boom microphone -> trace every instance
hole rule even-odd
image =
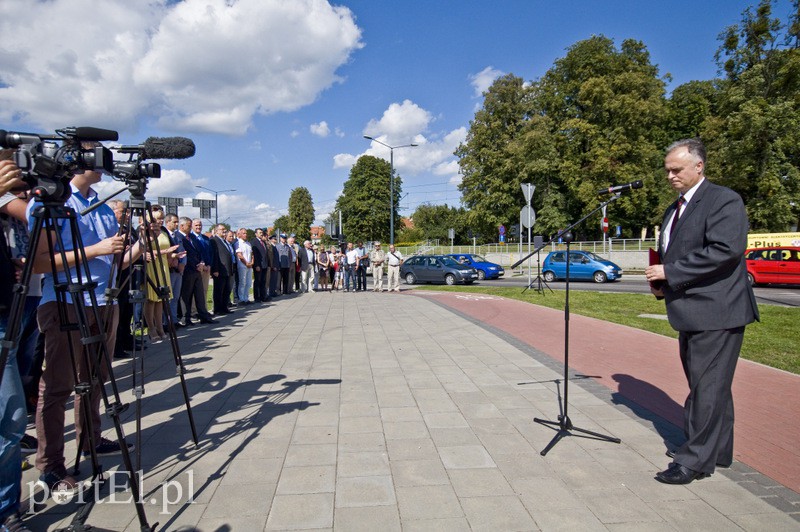
[[[614,194],[624,192],[633,189],[638,189],[643,187],[643,182],[640,180],[638,180],[627,184],[612,186],[608,188],[601,189],[598,191],[598,195],[605,194]]]
[[[83,141],[117,141],[119,136],[116,131],[92,127],[69,127],[58,131],[62,131],[70,137],[75,137]]]
[[[137,145],[129,145],[114,147],[113,149],[122,153],[139,153],[142,159],[183,159],[191,157],[195,155],[195,145],[191,139],[183,137],[148,137],[143,144]]]

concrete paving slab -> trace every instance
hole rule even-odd
[[[800,521],[800,495],[737,461],[731,469],[685,487],[659,485],[652,476],[667,463],[663,453],[677,429],[657,413],[641,408],[598,382],[606,376],[570,380],[570,415],[574,424],[623,438],[620,445],[573,436],[566,437],[544,457],[539,454],[556,432],[531,420],[557,416],[561,367],[541,351],[424,296],[340,293],[295,295],[268,306],[238,310],[215,325],[183,332],[180,341],[201,439],[198,449],[190,442],[187,418],[171,354],[162,344],[148,350],[147,393],[143,401],[142,440],[146,491],[158,504],[147,503],[146,516],[165,530],[512,530],[733,530],[793,530]],[[98,504],[87,522],[109,530],[140,530],[132,504]],[[28,520],[35,531],[67,525],[74,507],[46,503]],[[123,418],[130,438],[135,431],[132,411]],[[116,361],[121,376],[130,374],[131,362]],[[173,498],[160,513],[160,499],[171,490]],[[119,459],[107,458],[102,461],[107,468],[116,468]],[[70,426],[66,455],[75,452]],[[25,471],[25,481],[35,480],[36,470]],[[178,486],[186,499],[175,500]]]

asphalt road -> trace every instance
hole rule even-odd
[[[650,293],[649,287],[643,275],[624,276],[620,281],[599,284],[588,281],[571,281],[570,290],[586,290],[629,293]],[[793,307],[800,307],[800,286],[776,285],[763,287],[755,287],[754,291],[759,304],[769,304]],[[511,276],[507,275],[496,280],[477,282],[476,285],[517,287],[524,289],[528,284],[528,276]],[[564,290],[565,286],[564,280],[546,284],[553,290]]]

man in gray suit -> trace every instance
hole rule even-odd
[[[705,148],[699,138],[674,142],[667,150],[665,166],[669,183],[681,195],[665,212],[659,246],[662,264],[648,267],[645,274],[654,294],[665,299],[669,323],[679,334],[680,356],[689,386],[689,394],[685,402],[684,425],[687,440],[681,447],[668,453],[674,460],[666,470],[657,474],[655,479],[668,484],[687,484],[710,475],[717,467],[728,467],[732,463],[734,413],[731,387],[746,325],[758,319],[758,311],[753,292],[747,280],[744,256],[747,241],[748,221],[742,198],[730,189],[710,183],[704,176]]]

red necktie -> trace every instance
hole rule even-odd
[[[670,229],[670,240],[671,240],[676,228],[680,215],[682,205],[686,202],[683,196],[680,196],[677,204]]]

